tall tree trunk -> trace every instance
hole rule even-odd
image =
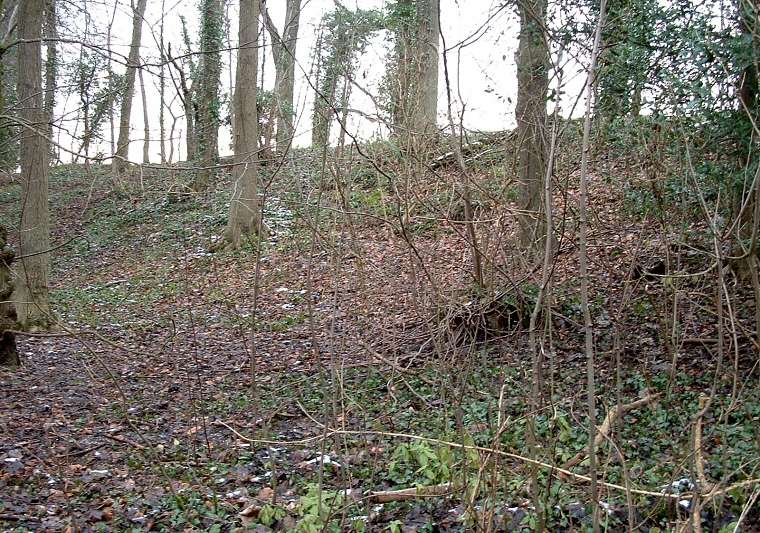
[[[391,67],[386,77],[385,84],[390,104],[390,113],[394,131],[404,145],[421,155],[423,151],[426,138],[438,131],[437,118],[440,27],[440,0],[396,0],[389,5],[388,28],[394,35],[394,49]]]
[[[312,148],[322,148],[329,142],[329,125],[331,121],[331,111],[332,107],[331,103],[334,95],[334,88],[328,83],[320,83],[323,79],[328,77],[323,75],[323,71],[327,70],[322,58],[324,52],[326,36],[325,35],[326,29],[324,24],[320,27],[315,46],[314,53],[316,66],[313,76],[317,81],[317,90],[315,91],[312,115],[312,135],[311,144]]]
[[[358,9],[351,11],[336,2],[336,8],[323,17],[315,52],[316,67],[315,72],[316,86],[313,117],[312,145],[315,147],[329,145],[330,126],[335,118],[345,114],[345,109],[349,106],[350,88],[355,78],[358,57],[364,52],[372,35],[380,29],[380,17],[378,11]]]
[[[159,88],[159,132],[160,162],[162,165],[167,163],[165,115],[166,91],[166,81],[165,76],[167,59],[165,54],[164,31],[165,5],[165,0],[161,1],[161,19],[159,33],[160,63]]]
[[[116,87],[116,75],[113,69],[113,52],[112,47],[113,29],[117,13],[119,6],[119,2],[114,2],[113,9],[107,29],[107,65],[108,81],[109,87]],[[110,145],[110,154],[116,154],[116,135],[115,114],[114,110],[116,103],[115,92],[112,90],[108,92],[108,114],[110,133],[109,139]]]
[[[543,184],[547,166],[547,144],[546,135],[549,56],[547,41],[544,34],[547,6],[547,0],[525,0],[519,3],[521,30],[517,54],[517,67],[518,89],[516,108],[516,114],[519,155],[519,177],[518,190],[519,218],[522,248],[526,250],[539,251],[544,244],[547,230],[544,217]]]
[[[55,103],[55,97],[57,73],[58,69],[57,46],[57,37],[58,39],[56,4],[55,0],[46,0],[44,9],[43,30],[45,41],[46,51],[45,74],[44,108],[48,118],[48,123],[47,134],[51,139],[53,134],[53,119]]]
[[[415,135],[429,135],[437,132],[438,75],[439,63],[440,4],[440,0],[417,0],[417,12],[418,34],[416,46],[417,50],[418,64],[417,96],[413,114],[412,130]]]
[[[282,74],[278,83],[278,111],[280,115],[277,132],[278,151],[284,152],[291,143],[294,132],[294,94],[295,72],[295,58],[300,20],[301,0],[287,0],[285,27],[283,33],[283,40],[286,51],[282,60]]]
[[[143,163],[147,165],[150,161],[150,135],[149,116],[146,90],[142,68],[139,71],[139,78],[141,90],[141,95],[143,111],[144,134],[143,149]]]
[[[752,182],[746,179],[741,187],[735,187],[732,204],[733,218],[739,221],[736,232],[733,256],[739,258],[734,261],[738,271],[743,278],[749,277],[753,290],[755,302],[755,337],[760,341],[760,258],[758,254],[760,239],[760,184],[753,186]],[[746,0],[738,0],[739,29],[745,40],[749,44],[743,52],[748,56],[742,59],[746,66],[739,72],[737,90],[739,102],[739,111],[744,114],[742,120],[753,124],[757,123],[759,113],[760,81],[760,73],[757,68],[760,63],[760,40],[757,35],[760,30],[759,9],[756,1]],[[752,143],[745,138],[736,143],[739,147],[738,163],[743,170],[751,168],[757,155],[753,154]],[[760,169],[758,169],[753,179],[760,179]],[[748,172],[747,176],[753,175]]]
[[[19,117],[23,125],[20,131],[21,171],[21,217],[20,224],[18,281],[16,296],[18,317],[23,326],[33,321],[48,322],[50,314],[49,284],[50,272],[50,237],[48,183],[49,145],[46,137],[48,118],[43,106],[41,70],[41,58],[42,17],[45,0],[20,0],[18,32],[19,39],[18,52],[19,69],[18,78]]]
[[[221,78],[221,51],[223,44],[223,34],[222,13],[220,0],[204,0],[201,4],[201,57],[198,72],[198,117],[195,125],[197,138],[198,161],[199,165],[193,185],[193,190],[200,191],[206,189],[210,183],[218,157],[218,133],[220,125],[220,104],[219,97]]]
[[[119,134],[116,152],[113,162],[113,172],[118,175],[123,172],[127,165],[130,137],[131,114],[137,67],[139,69],[142,26],[147,3],[147,0],[137,0],[136,8],[133,1],[132,5],[133,11],[133,20],[132,37],[125,76],[124,89],[121,105],[121,111],[119,127]]]
[[[530,261],[538,261],[544,248],[547,228],[545,217],[543,186],[547,170],[547,153],[546,124],[547,120],[546,99],[548,84],[549,52],[544,33],[548,0],[522,0],[518,5],[521,22],[521,30],[516,58],[518,85],[516,113],[519,154],[519,171],[518,198],[521,247],[526,251]],[[545,517],[542,507],[541,487],[536,466],[531,466],[530,471],[530,483],[536,515],[536,531],[541,532],[545,531]],[[534,413],[541,409],[541,379],[542,361],[534,345],[532,352],[532,368],[531,393]],[[530,459],[537,460],[538,448],[534,416],[528,418],[527,445]]]
[[[7,26],[3,27],[4,35],[0,44],[0,170],[7,172],[12,172],[18,167],[18,154],[16,138],[16,129],[11,118],[6,112],[6,93],[5,89],[6,67],[15,59],[10,52],[16,41],[16,30],[18,10],[13,5],[11,13],[7,18]],[[0,12],[5,8],[4,2],[0,0]]]
[[[294,99],[295,57],[300,20],[301,0],[287,0],[284,29],[281,36],[278,32],[266,8],[265,0],[261,0],[261,9],[266,28],[271,37],[273,54],[275,62],[275,90],[277,113],[277,131],[276,135],[278,152],[283,153],[288,149],[294,130]]]
[[[186,155],[187,161],[194,161],[197,155],[196,118],[198,114],[195,104],[195,86],[188,83],[183,66],[177,59],[172,57],[171,48],[170,43],[167,50],[167,59],[170,65],[174,67],[179,78],[179,85],[175,82],[178,96],[182,103],[186,121]],[[191,64],[191,74],[195,70]],[[169,161],[173,158],[169,156]]]
[[[413,95],[415,84],[415,76],[411,73],[415,70],[416,28],[416,10],[412,12],[413,0],[397,0],[390,7],[389,24],[394,36],[394,47],[391,66],[386,77],[386,83],[390,108],[390,117],[394,133],[402,140],[407,139],[412,122],[413,103]]]
[[[269,230],[263,223],[258,198],[258,120],[256,103],[257,89],[258,48],[257,43],[259,26],[258,22],[259,8],[258,0],[240,0],[239,47],[236,74],[236,85],[233,101],[233,128],[234,162],[233,172],[234,182],[227,227],[221,244],[224,249],[236,249],[249,240],[268,236]]]

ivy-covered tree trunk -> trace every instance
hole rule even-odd
[[[393,34],[394,46],[389,66],[384,83],[388,101],[390,118],[394,133],[401,139],[405,139],[412,120],[413,103],[412,98],[416,76],[414,76],[415,65],[416,11],[414,7],[414,0],[396,0],[388,6],[387,27]]]
[[[440,28],[440,0],[396,0],[389,5],[389,14],[386,20],[388,29],[393,33],[394,47],[391,63],[384,84],[389,104],[390,116],[394,132],[405,145],[416,151],[422,150],[426,137],[437,132],[438,81]]]
[[[11,267],[15,254],[13,250],[7,243],[7,235],[6,228],[0,224],[0,366],[19,366],[20,362],[13,331],[18,328],[16,312],[12,299],[14,289],[13,274]]]
[[[517,131],[519,151],[519,167],[518,198],[521,247],[527,251],[539,251],[544,245],[547,230],[544,213],[543,187],[547,166],[547,142],[546,135],[549,56],[548,45],[544,34],[547,6],[547,0],[526,0],[519,4],[521,27],[517,56],[517,67],[518,89],[516,108]]]
[[[760,258],[757,253],[760,248],[760,184],[757,180],[760,175],[760,165],[753,141],[753,126],[759,120],[760,73],[757,68],[760,63],[760,39],[758,35],[760,23],[757,3],[749,0],[738,0],[739,29],[743,40],[746,44],[741,51],[744,57],[737,57],[736,64],[744,66],[738,74],[737,88],[739,115],[735,130],[743,138],[737,139],[738,152],[738,163],[741,174],[746,177],[735,185],[732,203],[733,218],[738,221],[733,256],[736,269],[743,279],[749,278],[752,285],[755,301],[755,337],[760,342]]]
[[[418,58],[417,95],[413,112],[412,132],[420,140],[427,136],[437,132],[438,75],[439,65],[440,0],[417,0],[417,13],[418,35],[416,46],[416,53]]]
[[[223,20],[220,0],[203,0],[201,4],[201,19],[200,38],[201,55],[197,82],[198,90],[196,94],[197,98],[198,115],[195,127],[197,142],[197,159],[198,167],[193,185],[193,190],[200,191],[206,189],[210,184],[218,158],[218,136],[220,120],[221,50],[223,46]]]
[[[347,114],[353,76],[357,68],[356,59],[366,48],[370,36],[380,28],[380,17],[378,11],[360,9],[352,12],[339,4],[334,10],[323,17],[321,34],[316,47],[316,89],[312,122],[312,147],[321,147],[330,143],[329,135],[331,126],[337,115],[338,109]]]
[[[24,125],[20,130],[21,176],[21,216],[19,234],[19,259],[17,275],[16,306],[19,320],[24,327],[31,322],[48,322],[50,315],[49,280],[50,276],[50,233],[48,183],[49,145],[46,137],[48,118],[43,107],[41,69],[42,14],[45,0],[20,0],[18,32],[19,39],[18,52],[19,69],[18,75],[19,118]]]
[[[119,132],[116,151],[113,161],[113,172],[117,175],[123,172],[127,165],[130,139],[131,115],[137,68],[139,68],[142,26],[146,8],[147,0],[137,0],[137,7],[132,2],[133,18],[132,39],[128,56],[126,73],[124,79],[124,86],[121,104],[121,111],[119,123]]]
[[[235,92],[233,98],[233,142],[234,148],[233,189],[227,226],[219,248],[229,250],[237,248],[246,242],[266,237],[270,231],[262,221],[258,195],[258,114],[256,105],[258,68],[258,25],[259,5],[258,0],[240,0],[239,45],[236,73]]]
[[[653,42],[655,40],[656,26],[652,21],[661,19],[662,15],[657,0],[608,0],[606,5],[608,16],[602,35],[603,43],[599,63],[598,82],[598,101],[595,111],[595,120],[609,121],[622,116],[637,116],[641,113],[643,91],[652,72]]]
[[[334,94],[334,82],[331,76],[328,80],[330,65],[320,59],[324,56],[325,42],[326,38],[323,33],[319,35],[315,48],[316,62],[315,78],[317,79],[317,90],[315,91],[312,118],[311,147],[317,149],[326,145],[329,141],[329,128],[332,118],[332,114]]]

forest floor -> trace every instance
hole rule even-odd
[[[514,186],[503,178],[507,161],[476,161],[471,178],[485,288],[477,287],[463,214],[461,184],[445,158],[426,172],[395,168],[381,151],[372,164],[347,158],[320,170],[318,155],[304,153],[282,168],[265,167],[267,221],[273,238],[234,253],[209,253],[226,224],[231,178],[223,172],[215,188],[200,195],[177,194],[182,175],[153,169],[134,175],[117,194],[106,171],[73,166],[55,167],[51,181],[54,253],[52,299],[59,326],[17,336],[22,368],[0,371],[0,531],[385,531],[398,532],[529,531],[536,527],[538,501],[549,531],[586,531],[592,522],[588,469],[587,371],[579,283],[577,166],[566,160],[557,198],[557,249],[552,262],[552,290],[539,317],[539,383],[534,385],[527,324],[542,276],[515,252]],[[724,322],[718,329],[716,269],[712,268],[707,226],[692,214],[641,208],[650,186],[620,160],[600,164],[591,179],[590,284],[596,353],[597,425],[609,421],[609,431],[598,447],[600,519],[608,531],[681,531],[696,520],[704,531],[729,531],[740,520],[742,531],[759,531],[760,399],[752,292],[726,268]],[[9,228],[18,220],[20,186],[10,178],[0,185],[0,210]],[[433,494],[405,496],[391,491],[416,488]],[[700,416],[700,394],[708,399]]]

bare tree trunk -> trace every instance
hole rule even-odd
[[[113,162],[113,172],[118,175],[123,172],[127,165],[130,137],[130,131],[132,104],[134,92],[136,73],[136,69],[139,68],[142,26],[147,3],[147,0],[137,0],[136,8],[133,1],[132,5],[133,11],[133,24],[131,44],[127,62],[124,90],[122,99],[118,138],[116,152]]]
[[[114,2],[113,11],[107,29],[107,50],[108,58],[107,62],[108,80],[109,87],[116,87],[115,81],[116,77],[113,68],[113,53],[112,46],[113,28],[117,12],[119,8],[119,1]],[[108,112],[110,132],[110,153],[115,155],[116,149],[115,115],[114,110],[116,102],[113,89],[109,93]]]
[[[189,85],[182,64],[176,59],[171,56],[171,43],[167,50],[167,60],[175,69],[179,78],[179,83],[172,77],[179,97],[182,103],[185,114],[186,122],[186,157],[189,162],[195,160],[197,156],[196,131],[195,127],[196,123],[197,110],[194,103],[195,101],[194,95],[195,89],[194,85]],[[169,160],[173,159],[170,155]],[[174,124],[171,129],[174,130]]]
[[[548,85],[549,54],[544,32],[548,0],[522,0],[518,6],[521,22],[521,31],[516,59],[517,63],[518,92],[517,96],[516,113],[519,154],[519,171],[518,198],[521,247],[530,253],[530,261],[539,261],[547,233],[547,226],[544,215],[544,181],[547,177],[546,96]],[[535,334],[535,320],[532,315],[531,357],[532,361],[531,394],[535,413],[541,404],[543,364],[537,349]],[[541,532],[545,531],[545,516],[537,468],[533,465],[530,470],[531,491],[536,512],[536,531]],[[534,416],[529,416],[527,442],[530,458],[536,461],[538,448]]]
[[[233,103],[234,182],[227,227],[219,248],[232,249],[240,247],[248,240],[266,237],[270,231],[262,221],[258,197],[258,120],[256,104],[258,65],[258,26],[259,5],[258,0],[240,0],[239,47],[236,74],[236,86]]]
[[[266,28],[270,35],[275,63],[275,90],[277,110],[277,152],[284,153],[288,149],[294,129],[294,106],[295,57],[300,18],[301,0],[287,0],[284,30],[280,36],[266,8],[265,0],[261,0],[261,10]]]
[[[287,0],[285,27],[283,33],[283,42],[287,52],[283,57],[283,64],[281,77],[278,87],[278,111],[280,115],[277,133],[278,151],[284,152],[290,144],[294,131],[294,94],[295,72],[295,58],[300,20],[301,0]]]
[[[144,131],[143,154],[143,163],[147,165],[150,161],[150,135],[149,118],[147,98],[142,68],[139,71],[139,78],[141,89],[141,93],[143,112]]]
[[[165,82],[166,62],[164,34],[165,0],[161,1],[161,19],[159,32],[160,60],[161,64],[159,82],[159,98],[160,102],[159,113],[159,134],[160,156],[160,164],[167,164],[165,115],[166,81]]]
[[[417,97],[413,113],[413,121],[412,128],[414,134],[426,136],[437,132],[438,75],[439,65],[440,4],[440,0],[418,0],[417,5],[418,32],[417,45],[418,64]]]
[[[48,136],[52,138],[53,130],[53,118],[55,103],[56,80],[58,68],[57,47],[56,41],[58,37],[57,26],[57,21],[56,4],[55,0],[46,0],[44,10],[44,14],[43,29],[46,49],[45,78],[44,106],[48,119],[48,125],[47,132]]]
[[[6,111],[6,100],[5,83],[6,65],[10,63],[11,59],[7,53],[16,40],[17,10],[14,6],[9,17],[7,17],[7,25],[3,29],[4,35],[0,44],[0,170],[7,172],[13,172],[18,165],[18,154],[14,140],[15,132],[12,121]],[[2,11],[4,3],[0,0],[0,11]]]
[[[22,123],[20,134],[21,172],[21,219],[20,224],[18,281],[16,293],[17,311],[22,326],[27,326],[33,321],[48,322],[50,314],[49,283],[50,273],[50,238],[48,180],[49,144],[46,137],[48,118],[43,106],[41,70],[41,40],[43,8],[45,0],[20,0],[19,5],[18,44],[18,81],[19,117]]]
[[[525,0],[520,3],[521,30],[517,55],[517,68],[518,88],[516,112],[519,153],[519,179],[518,188],[519,220],[521,228],[521,245],[523,249],[538,252],[543,246],[547,229],[543,213],[542,191],[547,162],[546,124],[547,120],[546,98],[548,86],[549,55],[547,42],[544,34],[547,6],[547,0]]]

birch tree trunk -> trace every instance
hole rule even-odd
[[[263,223],[258,198],[258,115],[256,105],[258,65],[258,25],[259,5],[258,0],[240,0],[239,45],[236,73],[236,87],[233,99],[233,136],[234,158],[233,174],[234,182],[227,227],[219,248],[227,250],[238,248],[247,241],[266,237],[270,232]]]
[[[142,25],[147,4],[147,0],[137,0],[137,6],[132,3],[133,13],[133,22],[132,37],[125,76],[125,83],[121,106],[121,111],[119,125],[119,133],[116,152],[113,162],[113,172],[117,175],[122,173],[127,166],[130,138],[131,115],[136,75],[136,69],[139,68]]]
[[[18,58],[19,64],[18,79],[19,115],[22,125],[20,130],[21,176],[21,212],[19,246],[18,280],[16,294],[16,306],[20,323],[26,327],[32,322],[48,323],[50,315],[49,282],[50,276],[50,236],[48,182],[49,144],[46,137],[48,120],[43,104],[41,50],[42,17],[45,0],[21,0],[19,4],[18,31]]]

